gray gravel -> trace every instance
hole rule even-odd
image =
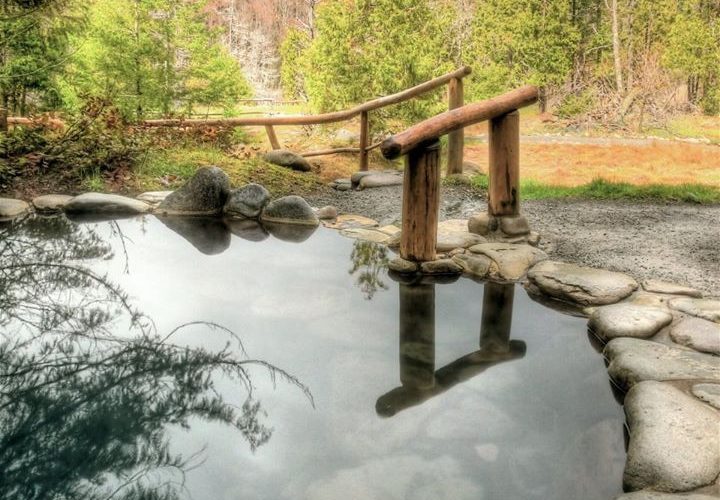
[[[605,201],[542,200],[522,202],[522,211],[527,217],[533,230],[538,231],[542,237],[540,247],[555,259],[629,273],[639,280],[657,278],[695,287],[712,296],[720,296],[720,206],[703,206],[687,204],[666,204]],[[307,198],[312,206],[335,205],[341,213],[355,213],[369,216],[383,224],[400,223],[402,186],[342,192],[329,189]],[[442,192],[441,219],[466,218],[477,211],[486,210],[486,199],[463,186],[444,186]]]

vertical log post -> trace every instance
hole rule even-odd
[[[402,215],[402,229],[400,251],[401,257],[407,260],[419,262],[435,260],[440,191],[439,192],[440,176],[439,158],[440,154],[440,144],[437,138],[419,145],[407,154],[406,159],[403,186]]]
[[[509,215],[518,215],[520,207],[519,188],[519,112],[515,110],[491,120],[489,130],[489,213],[496,216]]]
[[[359,171],[367,171],[369,164],[369,158],[367,149],[369,144],[369,117],[367,111],[363,111],[361,114],[360,131],[360,139],[359,150],[360,148],[359,167]]]
[[[269,141],[273,150],[282,149],[278,139],[274,129],[272,125],[266,125],[265,128]]]
[[[6,133],[8,130],[8,110],[5,108],[0,107],[0,132],[2,132]]]
[[[464,131],[465,129],[461,128],[448,134],[448,142],[447,175],[462,174],[463,170]],[[463,80],[460,78],[453,78],[449,83],[449,111],[464,106],[464,97]]]

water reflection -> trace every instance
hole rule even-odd
[[[232,234],[249,242],[263,242],[270,235],[279,240],[287,242],[300,243],[310,238],[318,227],[305,225],[291,224],[262,223],[251,219],[204,217],[156,216],[165,226],[181,236],[195,247],[199,251],[206,255],[220,255],[230,247]]]
[[[371,300],[378,290],[388,290],[387,286],[381,279],[387,266],[388,260],[388,250],[386,246],[362,240],[356,240],[353,245],[351,256],[352,267],[349,271],[350,274],[356,277],[356,286],[358,286],[367,300]]]
[[[488,283],[484,284],[483,309],[480,330],[479,349],[458,359],[435,371],[435,284],[399,284],[400,314],[399,338],[400,346],[400,380],[402,385],[379,397],[376,403],[376,411],[380,416],[390,417],[407,408],[421,404],[425,401],[446,391],[459,383],[469,380],[494,365],[524,357],[526,350],[525,342],[510,339],[515,285],[511,284]]]
[[[189,427],[192,420],[217,421],[235,428],[253,450],[268,441],[272,432],[260,421],[264,413],[257,402],[245,395],[253,393],[248,368],[257,364],[303,388],[293,377],[265,362],[245,359],[239,337],[217,325],[202,323],[185,324],[164,335],[156,331],[151,320],[135,307],[121,288],[82,265],[86,260],[113,259],[112,246],[92,227],[75,225],[63,217],[26,219],[22,224],[0,228],[0,498],[27,499],[172,499],[184,496],[183,478],[186,470],[200,461],[198,456],[183,456],[172,451],[167,433],[170,427]],[[225,337],[224,347],[213,350],[178,342],[181,331],[200,327]],[[242,389],[239,401],[226,399],[216,387],[219,380],[232,381]]]

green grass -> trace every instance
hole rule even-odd
[[[711,186],[694,184],[670,185],[638,185],[610,182],[603,179],[597,179],[585,185],[571,187],[547,185],[531,180],[521,181],[520,191],[522,199],[556,199],[560,198],[575,199],[609,200],[685,202],[703,204],[713,204],[720,203],[720,188]],[[488,176],[473,176],[470,182],[471,186],[487,192],[488,184]]]
[[[260,157],[240,158],[232,156],[217,148],[211,147],[178,147],[168,149],[151,151],[145,160],[135,167],[134,172],[133,187],[135,191],[142,191],[176,189],[184,184],[195,172],[199,167],[213,165],[222,168],[228,175],[233,186],[238,187],[251,182],[259,183],[265,186],[273,196],[282,196],[290,194],[303,194],[316,190],[322,183],[314,172],[303,173],[297,172],[265,162]]]

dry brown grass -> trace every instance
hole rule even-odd
[[[679,143],[665,143],[659,141],[646,145],[583,145],[561,144],[521,144],[521,177],[552,185],[567,186],[579,186],[598,178],[614,182],[625,182],[636,185],[661,184],[676,185],[689,183],[720,186],[720,146]],[[487,144],[465,145],[465,159],[478,163],[487,172]]]

